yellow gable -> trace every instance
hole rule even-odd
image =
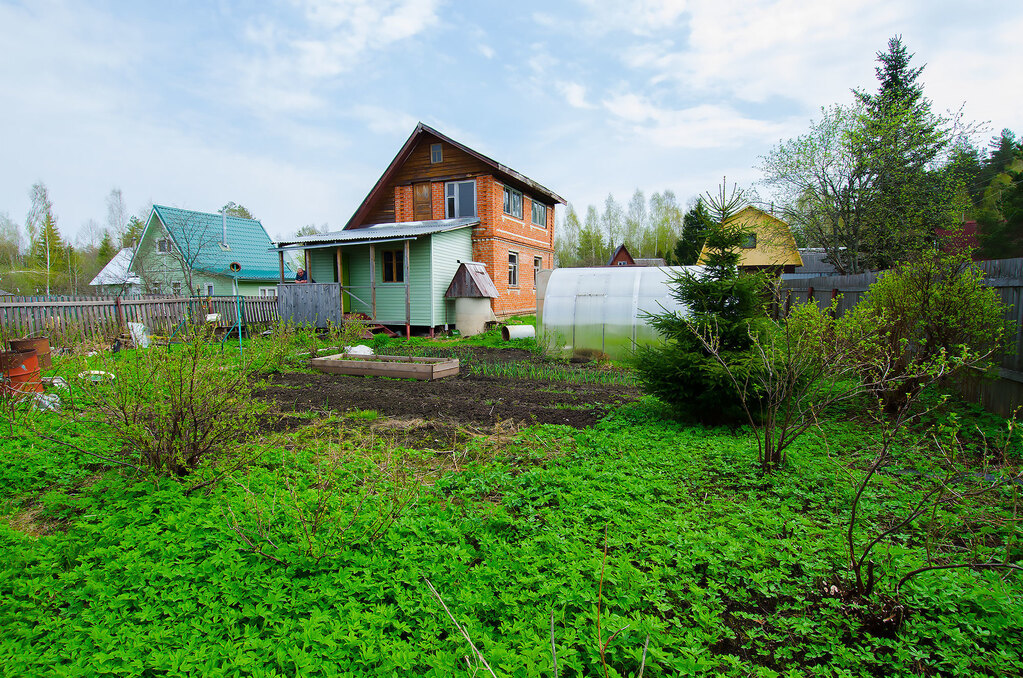
[[[751,242],[746,243],[752,247],[741,247],[739,265],[743,267],[763,267],[802,266],[802,261],[789,226],[783,221],[755,207],[747,206],[725,222],[725,226],[734,225],[752,234]],[[699,257],[699,263],[705,263],[707,250],[705,245]]]

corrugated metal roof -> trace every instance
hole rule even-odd
[[[104,285],[139,285],[142,281],[138,276],[130,271],[130,266],[134,253],[133,248],[124,248],[119,251],[99,272],[89,284],[93,286]]]
[[[206,213],[158,205],[154,205],[154,211],[170,234],[177,248],[189,262],[193,269],[233,278],[259,280],[278,280],[280,275],[278,258],[270,250],[273,245],[261,222],[229,215],[226,217],[227,235],[227,248],[222,247],[224,218],[221,213]],[[236,272],[231,270],[231,263],[239,263],[240,269]],[[291,270],[286,265],[285,276]]]
[[[826,254],[822,251],[817,251],[810,249],[802,249],[800,252],[803,265],[795,268],[794,273],[819,273],[834,274],[837,272],[834,266],[826,258]]]
[[[348,244],[389,239],[412,239],[425,235],[464,228],[480,223],[478,217],[462,217],[462,218],[378,224],[358,229],[345,230],[296,238],[278,243],[280,247],[292,245],[333,243]]]

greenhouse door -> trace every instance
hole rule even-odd
[[[593,275],[580,280],[578,289],[583,291],[578,292],[576,297],[574,334],[573,339],[573,350],[576,355],[581,351],[596,351],[605,352],[604,340],[605,320],[604,316],[607,297],[607,277]]]

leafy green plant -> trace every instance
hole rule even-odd
[[[104,369],[83,373],[78,386],[82,401],[81,406],[101,423],[101,431],[117,440],[122,445],[117,454],[120,463],[174,476],[184,476],[196,469],[207,458],[226,451],[253,430],[258,404],[252,401],[248,365],[233,369],[222,360],[219,345],[207,335],[198,335],[191,342],[169,351],[151,349],[134,351],[129,354],[104,355],[99,363]]]
[[[894,411],[908,398],[919,393],[933,362],[945,360],[945,356],[960,356],[958,370],[971,366],[983,369],[991,364],[1005,337],[1004,306],[993,289],[983,285],[983,272],[971,262],[966,253],[952,254],[927,249],[915,260],[903,263],[871,285],[863,300],[842,319],[839,339],[846,342],[855,352],[863,377],[883,399],[887,410]]]

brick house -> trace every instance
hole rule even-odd
[[[402,324],[432,328],[453,322],[453,300],[443,297],[461,261],[473,261],[483,264],[499,295],[490,301],[496,318],[536,312],[535,273],[553,267],[555,205],[566,200],[533,180],[448,137],[420,122],[342,230],[279,243],[279,249],[303,249],[313,282],[342,282],[345,311],[362,311],[381,324]]]

